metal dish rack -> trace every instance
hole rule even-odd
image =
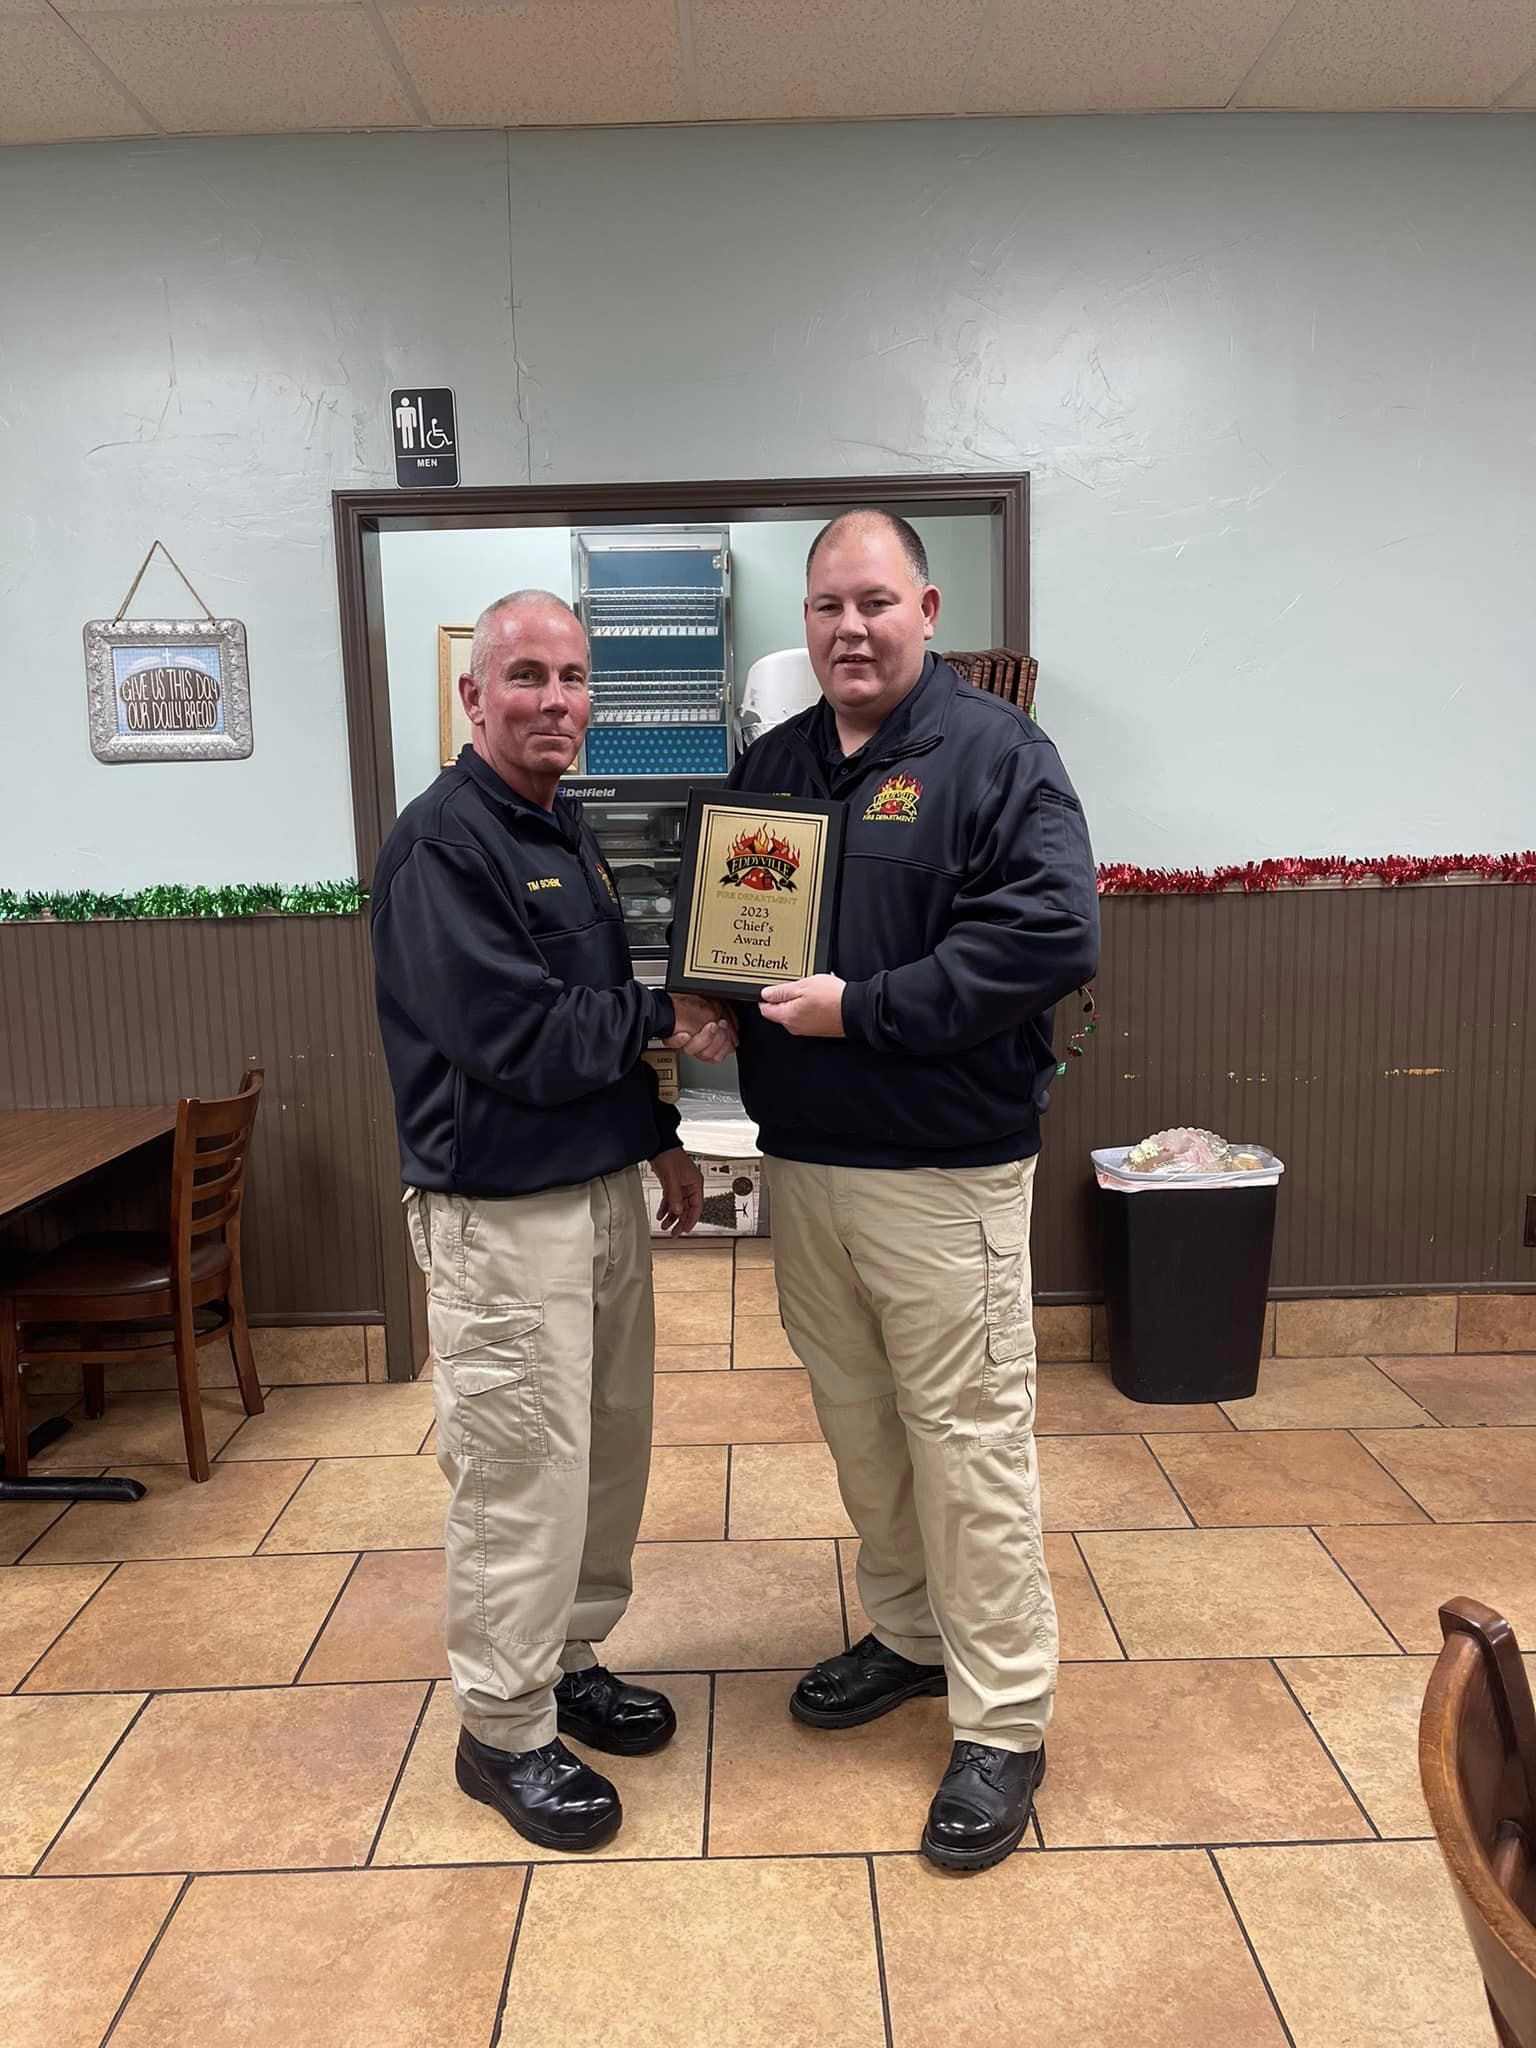
[[[687,781],[725,776],[735,756],[735,733],[729,629],[730,535],[725,527],[578,528],[571,537],[577,606],[591,642],[591,719],[581,773],[588,777],[622,779],[679,777]]]

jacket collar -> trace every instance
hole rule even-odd
[[[519,818],[547,827],[551,816],[512,788],[475,750],[472,745],[465,743],[454,765],[470,777],[482,794]],[[566,835],[574,835],[575,815],[563,793],[557,790],[554,809],[555,824]]]
[[[917,683],[876,732],[852,756],[843,757],[832,708],[825,698],[812,710],[805,736],[825,767],[839,774],[847,761],[857,763],[860,770],[930,748],[942,738],[953,693],[961,686],[959,676],[939,657],[929,650]]]

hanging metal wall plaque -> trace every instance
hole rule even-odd
[[[201,619],[128,620],[123,617],[156,550],[162,552],[200,605],[204,603],[162,543],[154,542],[115,617],[87,622],[83,629],[92,751],[102,762],[193,761],[245,758],[253,748],[245,625],[240,620],[215,618],[204,605]]]

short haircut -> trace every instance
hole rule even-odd
[[[477,620],[473,635],[469,666],[471,675],[479,682],[485,681],[484,668],[488,645],[496,622],[503,613],[518,608],[550,608],[580,620],[573,608],[567,601],[551,591],[535,588],[525,588],[505,594],[486,607]]]
[[[806,559],[806,576],[809,581],[815,558],[823,544],[849,526],[870,523],[883,526],[897,538],[915,582],[921,588],[926,588],[931,579],[925,546],[916,529],[905,519],[879,508],[855,508],[837,516],[822,527],[813,540]]]

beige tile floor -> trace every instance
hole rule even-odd
[[[579,1864],[533,1852],[451,1782],[455,1721],[441,1642],[441,1482],[430,1454],[430,1388],[287,1383],[279,1348],[262,1358],[277,1386],[259,1420],[209,1395],[213,1482],[192,1488],[179,1466],[174,1395],[126,1390],[49,1456],[57,1469],[133,1469],[151,1488],[138,1507],[0,1507],[0,2034],[7,2048],[410,2048],[422,2043],[707,2048],[916,2048],[960,2033],[1077,2048],[1125,2038],[1142,2048],[1489,2044],[1492,2030],[1418,1793],[1413,1736],[1444,1597],[1471,1592],[1504,1611],[1536,1651],[1536,1360],[1506,1315],[1480,1355],[1365,1356],[1376,1326],[1365,1309],[1346,1330],[1359,1356],[1269,1358],[1256,1401],[1189,1408],[1133,1406],[1094,1362],[1086,1309],[1041,1316],[1040,1465],[1065,1656],[1049,1774],[1028,1848],[995,1873],[947,1880],[914,1853],[922,1814],[948,1750],[942,1701],[924,1700],[861,1732],[816,1735],[787,1718],[784,1697],[803,1665],[863,1632],[852,1538],[804,1379],[775,1316],[767,1247],[670,1247],[660,1255],[657,1445],[632,1609],[609,1646],[616,1667],[657,1674],[678,1704],[679,1738],[660,1756],[614,1764],[628,1818],[616,1843]],[[1279,1319],[1281,1353],[1297,1340],[1303,1306]]]

